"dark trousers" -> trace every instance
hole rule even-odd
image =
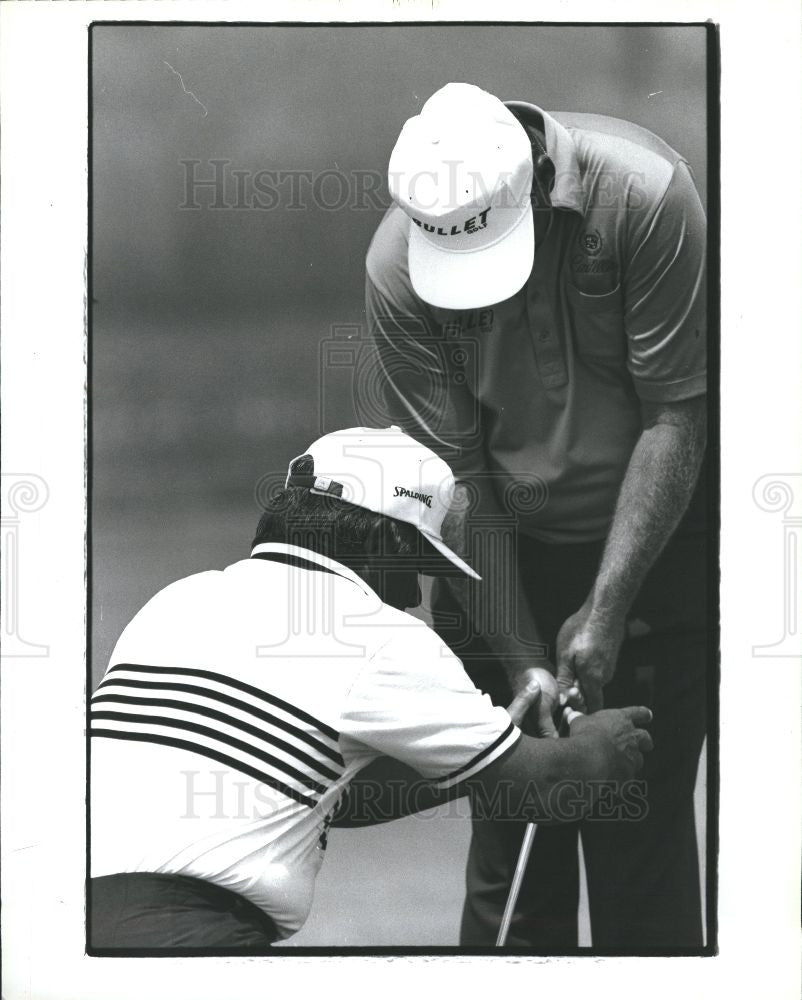
[[[235,893],[200,879],[176,875],[141,873],[122,873],[90,879],[88,904],[90,921],[89,945],[97,949],[129,949],[142,952],[207,950],[216,953],[232,950],[257,954],[264,953],[277,936],[273,921],[254,904]]]
[[[577,839],[581,830],[587,876],[593,948],[627,954],[702,948],[703,943],[698,861],[693,804],[695,778],[706,727],[707,623],[705,535],[675,536],[650,573],[632,609],[615,677],[604,690],[605,708],[645,703],[655,714],[651,731],[655,746],[645,765],[646,815],[636,821],[589,818],[581,823],[539,827],[507,944],[554,955],[578,947],[577,910],[579,889]],[[553,658],[558,628],[585,602],[602,554],[602,543],[553,546],[522,538],[518,547],[520,577],[536,620]],[[467,870],[467,897],[463,915],[461,940],[464,945],[493,946],[522,840],[524,824],[494,820],[475,820]],[[502,669],[480,640],[459,635],[460,627],[439,625],[443,614],[458,614],[444,581],[432,595],[436,628],[462,659],[474,682],[498,704],[507,704],[512,697]]]

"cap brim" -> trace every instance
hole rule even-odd
[[[449,252],[434,246],[415,225],[410,225],[408,258],[410,278],[416,294],[427,303],[445,309],[472,309],[491,305],[509,299],[521,289],[530,275],[534,261],[534,231],[531,205],[526,204],[521,221],[500,241],[485,248],[469,252]]]
[[[418,529],[423,539],[425,547],[430,546],[435,550],[435,554],[443,557],[450,565],[444,565],[442,573],[425,573],[425,575],[454,575],[453,568],[455,568],[471,578],[477,580],[481,580],[480,576],[463,560],[452,551],[440,538],[422,530]]]

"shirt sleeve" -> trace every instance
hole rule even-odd
[[[514,746],[521,734],[504,708],[497,707],[472,684],[458,659],[430,628],[421,623],[420,628],[414,626],[400,630],[402,636],[385,644],[360,673],[350,691],[339,724],[340,734],[356,741],[356,757],[360,745],[409,765],[441,789],[446,789],[476,774]],[[343,756],[348,759],[348,740],[340,740]]]
[[[368,254],[366,286],[366,314],[372,365],[363,366],[358,391],[362,399],[374,399],[379,383],[384,407],[383,420],[400,426],[446,461],[458,478],[481,469],[481,408],[468,388],[461,367],[461,348],[457,339],[449,335],[430,307],[415,295],[408,276],[406,218],[400,210],[390,211],[377,232]]]
[[[676,166],[670,182],[654,212],[646,217],[642,229],[630,235],[635,248],[626,271],[625,284],[625,323],[628,342],[628,366],[639,397],[646,401],[671,402],[692,398],[706,393],[706,298],[705,291],[706,220],[689,168],[681,160]]]

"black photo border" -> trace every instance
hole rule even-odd
[[[85,446],[86,480],[86,665],[85,744],[86,748],[85,953],[89,957],[172,958],[260,957],[251,949],[163,949],[99,948],[89,945],[91,901],[90,859],[91,853],[90,776],[91,772],[90,701],[92,690],[92,646],[93,372],[93,29],[99,27],[210,28],[321,28],[344,29],[408,27],[643,27],[704,28],[706,33],[707,187],[708,248],[707,252],[708,386],[708,520],[707,545],[709,581],[708,608],[706,886],[705,898],[707,941],[702,949],[656,949],[638,952],[579,947],[555,953],[515,947],[500,948],[447,946],[275,947],[263,955],[272,959],[312,956],[357,957],[433,956],[554,957],[712,957],[718,955],[719,744],[720,628],[720,311],[720,29],[713,21],[389,21],[275,21],[93,20],[88,26],[87,86],[88,90],[86,329],[86,423]]]

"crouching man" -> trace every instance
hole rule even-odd
[[[447,464],[401,431],[357,428],[326,435],[291,462],[285,486],[262,516],[250,556],[221,571],[203,572],[171,584],[150,600],[123,631],[91,704],[91,874],[89,896],[90,951],[97,954],[116,949],[171,952],[258,953],[300,929],[309,912],[330,822],[353,778],[379,757],[393,758],[427,780],[435,797],[465,793],[493,802],[511,818],[546,819],[524,814],[535,789],[538,802],[550,802],[557,782],[627,781],[636,774],[652,741],[643,728],[651,714],[641,707],[607,711],[573,721],[569,740],[539,740],[522,735],[508,712],[475,689],[458,660],[431,629],[404,611],[420,603],[418,573],[475,573],[441,541],[440,529],[453,497],[454,479]],[[501,782],[508,793],[494,796]]]

